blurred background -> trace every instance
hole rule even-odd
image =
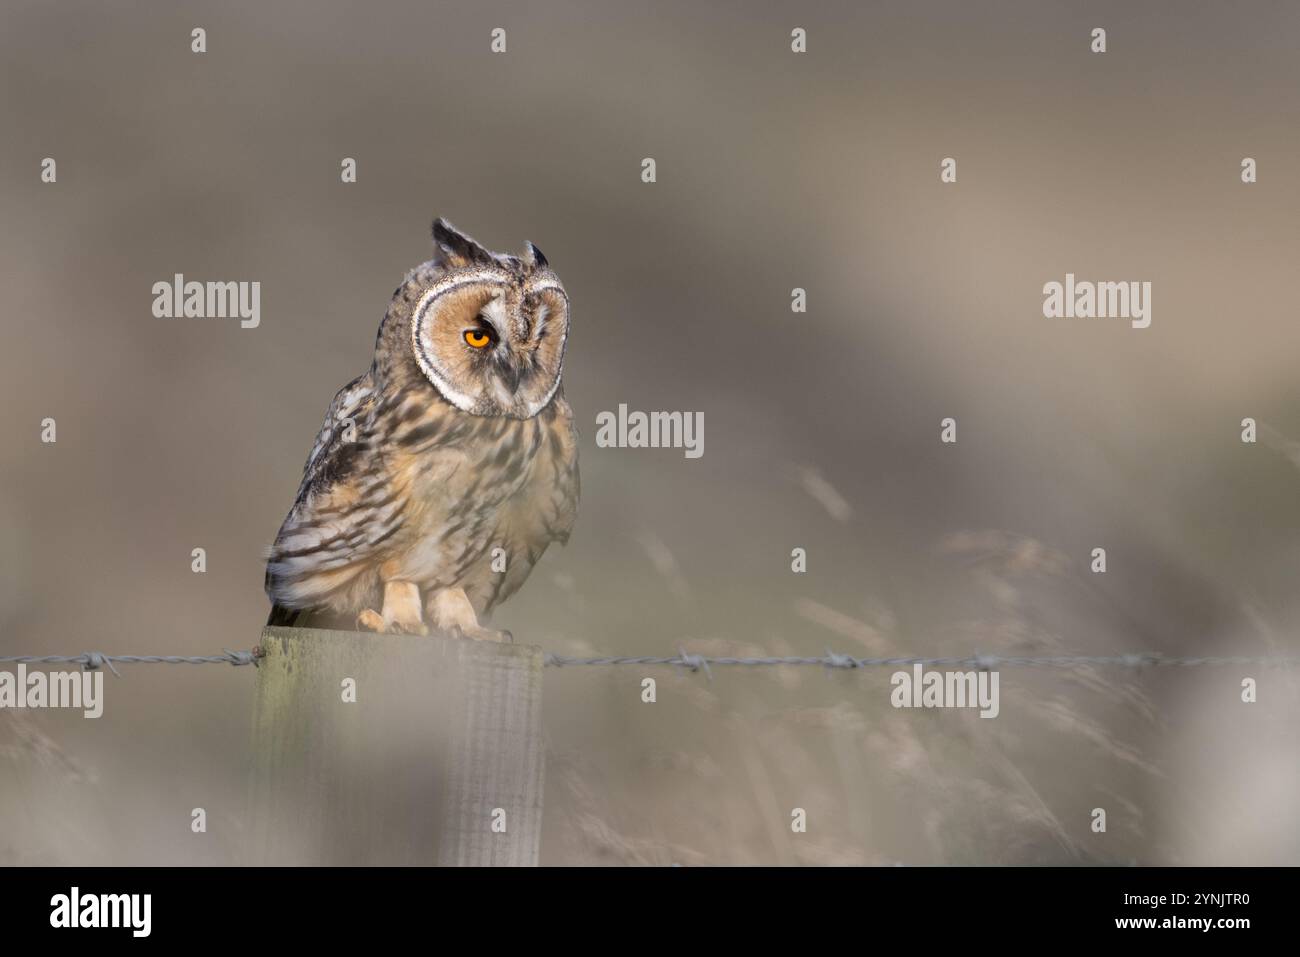
[[[0,2],[0,331],[0,653],[207,654],[253,646],[266,616],[262,555],[287,511],[329,399],[369,364],[376,326],[405,270],[430,256],[429,221],[441,214],[495,250],[540,245],[571,293],[574,319],[563,381],[581,428],[582,510],[570,545],[552,550],[494,622],[555,653],[861,654],[1297,654],[1300,619],[1300,410],[1295,279],[1300,243],[1300,9],[1290,3],[599,3]],[[890,708],[889,670],[715,669],[713,680],[665,669],[549,669],[546,676],[547,781],[543,864],[1298,864],[1300,684],[1294,670],[1194,669],[1002,670],[1000,716]],[[238,863],[255,672],[215,667],[134,667],[106,680],[105,716],[0,711],[0,863]],[[1042,285],[1065,277],[1152,282],[1152,324],[1042,318]],[[187,279],[262,282],[261,323],[152,317],[153,282]],[[595,416],[618,408],[703,412],[705,451],[596,448]],[[643,676],[659,678],[659,704],[640,703]],[[1239,703],[1243,676],[1260,681],[1258,704]],[[207,809],[208,834],[190,833],[190,808]],[[1262,424],[1257,445],[1239,441],[1245,416]],[[957,419],[958,444],[939,443],[939,421]],[[808,810],[808,833],[790,833],[790,808]],[[958,183],[940,184],[939,162],[957,158]],[[1108,53],[1089,52],[1091,28],[1107,29]],[[808,572],[791,573],[791,548],[807,548]],[[1088,571],[1096,546],[1108,549],[1107,574]],[[1107,833],[1089,831],[1093,807],[1108,809]],[[807,289],[808,313],[791,314],[792,288]],[[1245,156],[1258,160],[1259,183],[1241,184]],[[790,52],[792,28],[807,29],[808,53]],[[342,158],[357,159],[358,182],[340,183]],[[57,184],[40,182],[42,158],[57,159]],[[492,28],[506,28],[507,53],[489,52]],[[57,419],[57,444],[39,442],[44,417]],[[207,549],[207,573],[190,572],[192,548]],[[192,28],[207,30],[207,53],[190,52]],[[656,159],[658,182],[641,183],[642,158]]]

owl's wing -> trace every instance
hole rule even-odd
[[[328,604],[330,596],[347,587],[359,573],[372,566],[384,540],[397,529],[399,503],[388,492],[369,434],[374,406],[373,384],[369,372],[344,386],[333,399],[307,461],[295,502],[283,524],[269,553],[265,587],[275,606],[302,608]]]
[[[373,402],[372,376],[367,372],[348,383],[336,394],[327,411],[323,425],[304,466],[304,476],[299,491],[297,501],[301,501],[304,493],[324,466],[328,465],[346,438],[349,424],[359,431],[361,417],[367,415]]]

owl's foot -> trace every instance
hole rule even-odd
[[[507,631],[490,629],[479,624],[476,612],[463,588],[450,588],[436,591],[431,596],[428,603],[428,613],[435,627],[450,634],[454,637],[481,640],[513,642],[513,636]]]
[[[476,625],[472,626],[468,629],[458,625],[453,625],[448,631],[453,638],[489,641],[495,641],[509,643],[514,643],[513,633],[507,630],[498,630]]]
[[[357,615],[357,623],[359,630],[380,633],[395,634],[428,635],[429,631],[427,626],[422,622],[412,623],[388,618],[372,609],[366,609]]]
[[[418,586],[410,582],[390,581],[384,583],[384,598],[383,613],[370,609],[365,609],[356,616],[359,629],[380,633],[427,635],[428,629],[423,620]]]

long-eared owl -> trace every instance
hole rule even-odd
[[[569,328],[569,297],[539,249],[527,242],[522,257],[493,253],[440,218],[433,223],[434,258],[412,269],[394,295],[379,328],[371,368],[337,392],[306,463],[296,499],[269,552],[265,588],[273,604],[270,624],[315,624],[424,635],[431,628],[475,638],[509,637],[482,625],[479,619],[520,587],[552,540],[567,541],[575,519],[579,494],[576,435],[571,410],[561,391],[561,374]]]

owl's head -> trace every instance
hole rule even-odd
[[[433,223],[435,251],[430,279],[416,300],[411,323],[411,342],[415,360],[426,378],[446,401],[469,414],[525,419],[534,416],[549,403],[559,387],[569,324],[569,301],[564,288],[538,248],[526,242],[523,257],[493,253],[441,218]]]

